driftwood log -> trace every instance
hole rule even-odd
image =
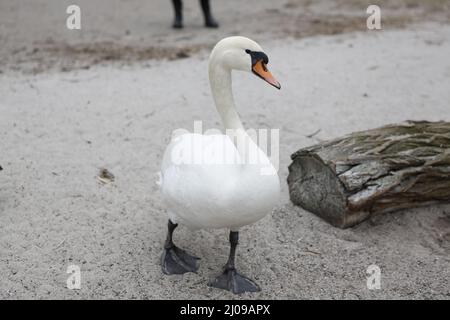
[[[450,122],[420,122],[408,121],[403,123],[391,125],[372,130],[353,133],[343,137],[299,150],[290,156],[293,161],[289,168],[288,185],[292,202],[321,217],[333,225],[342,228],[350,227],[376,214],[441,202],[450,202]]]

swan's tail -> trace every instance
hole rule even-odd
[[[161,189],[163,178],[162,180],[162,175],[161,171],[159,171],[155,174],[157,175],[157,180],[155,181],[156,185],[158,185]]]

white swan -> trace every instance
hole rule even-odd
[[[279,196],[279,179],[276,171],[265,154],[245,131],[234,106],[232,91],[231,70],[238,70],[252,72],[280,90],[280,85],[267,69],[268,57],[257,43],[245,37],[230,37],[222,40],[214,47],[209,60],[209,76],[211,88],[216,107],[226,131],[225,135],[221,134],[207,135],[186,133],[173,137],[163,157],[161,176],[161,189],[163,198],[167,206],[169,218],[167,238],[162,257],[162,269],[165,274],[178,274],[198,271],[198,258],[192,256],[175,246],[172,240],[172,234],[179,222],[193,229],[206,228],[230,228],[230,256],[222,274],[212,281],[209,285],[237,293],[259,291],[259,287],[251,280],[237,273],[234,264],[239,228],[257,221],[269,213],[277,203]]]

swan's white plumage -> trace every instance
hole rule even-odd
[[[261,49],[255,42],[243,37],[232,37],[220,41],[211,54],[209,67],[211,85],[217,108],[225,127],[237,130],[239,137],[246,139],[248,148],[237,147],[228,135],[206,135],[186,133],[173,137],[164,154],[161,172],[162,176],[161,187],[162,195],[168,209],[169,218],[174,222],[183,224],[193,229],[204,228],[227,228],[236,231],[241,227],[255,222],[267,215],[277,203],[279,196],[279,179],[276,171],[263,151],[246,134],[235,111],[231,91],[231,69],[243,70],[247,64],[251,71],[250,59],[244,49],[256,50]]]
[[[259,156],[259,164],[243,160],[228,136],[224,135],[211,135],[185,134],[172,140],[165,153],[163,160],[161,191],[168,209],[170,219],[174,222],[183,224],[193,229],[202,228],[229,228],[236,231],[243,226],[257,221],[270,212],[278,200],[279,190],[279,180],[275,170],[266,156],[256,145],[249,147],[250,159],[254,159]],[[198,155],[192,147],[192,143],[205,146],[202,150],[202,165],[188,162]],[[234,164],[223,159],[223,150],[228,155],[232,155],[229,159],[235,160]]]

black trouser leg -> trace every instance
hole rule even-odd
[[[182,28],[183,26],[183,16],[182,12],[183,8],[182,0],[172,0],[175,15],[173,25],[174,28]]]
[[[216,28],[218,27],[218,23],[217,23],[212,15],[211,11],[210,4],[209,0],[200,0],[201,7],[204,15],[205,22],[205,26],[207,27]]]

